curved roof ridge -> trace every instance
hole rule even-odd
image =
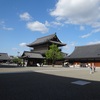
[[[56,35],[55,32],[54,34],[50,34],[50,35],[38,38],[36,39],[43,39],[41,38],[51,37],[49,36],[54,37]]]
[[[59,43],[58,42],[63,45],[63,44],[59,39],[56,34],[55,32],[54,34],[53,34],[39,38],[38,38],[33,42],[27,45],[27,46],[31,47],[42,44],[46,42],[50,42],[52,39],[52,42],[54,38],[55,38],[54,42],[57,43],[55,42]]]
[[[98,44],[90,44],[79,46],[75,46],[75,48],[78,47],[82,47],[93,46],[100,45],[100,43],[96,43]]]

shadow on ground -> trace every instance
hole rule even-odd
[[[81,86],[81,85],[72,84],[71,82],[77,81],[78,80],[82,80],[80,79],[67,77],[63,77],[57,76],[46,74],[34,72],[26,72],[22,73],[16,73],[4,74],[0,74],[0,100],[100,100],[100,82],[95,81],[91,81],[91,83],[86,85]],[[89,81],[87,80],[86,80],[84,81]]]
[[[6,65],[2,65],[1,63],[0,68],[20,68],[24,66],[19,66],[12,64],[13,65],[10,64]]]

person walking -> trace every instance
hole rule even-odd
[[[92,63],[92,68],[94,73],[96,69],[94,63]]]
[[[91,64],[89,63],[88,65],[90,70],[90,74],[92,74],[93,73]]]

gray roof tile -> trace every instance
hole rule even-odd
[[[39,53],[34,52],[24,51],[23,55],[21,56],[23,57],[34,58],[38,58],[43,59],[44,57]]]
[[[53,42],[57,44],[63,45],[67,45],[62,43],[61,42],[56,35],[57,34],[51,34],[53,35],[46,36],[39,38],[33,42],[27,45],[27,46],[32,47],[33,46],[42,44],[47,42],[51,42],[52,43]],[[52,41],[52,40],[55,36],[57,39],[57,41]]]
[[[0,60],[10,60],[10,59],[7,53],[0,53]]]
[[[79,46],[75,47],[75,49],[71,55],[69,55],[69,58],[100,58],[100,44],[95,44],[93,45]]]

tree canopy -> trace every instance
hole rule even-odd
[[[51,59],[52,61],[52,65],[54,65],[54,62],[57,60],[62,58],[62,54],[60,50],[57,46],[58,45],[53,44],[48,48],[50,48],[46,53],[46,57],[47,59]]]

